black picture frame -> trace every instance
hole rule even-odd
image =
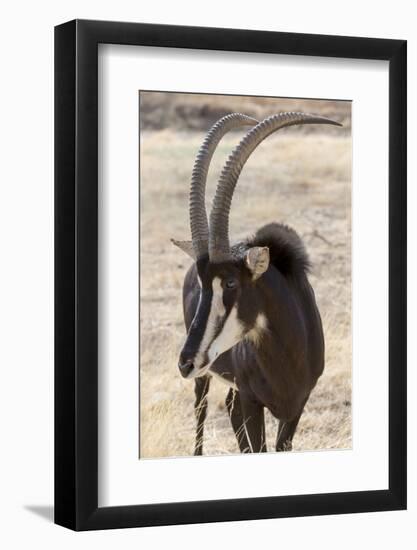
[[[84,530],[332,514],[406,509],[406,41],[212,28],[204,28],[96,21],[75,20],[55,27],[55,523],[76,530]],[[380,60],[389,61],[389,488],[385,490],[238,499],[113,507],[98,507],[98,351],[97,347],[98,325],[98,249],[98,45],[103,43],[197,49]]]

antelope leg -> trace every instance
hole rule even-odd
[[[196,431],[196,437],[194,455],[197,456],[202,455],[203,449],[204,422],[207,415],[207,395],[209,390],[210,380],[210,376],[204,376],[195,378],[195,398],[196,396],[194,407],[197,424]]]

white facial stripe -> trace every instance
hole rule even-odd
[[[208,353],[210,364],[222,353],[235,345],[241,340],[243,333],[243,326],[238,318],[237,308],[235,305],[231,311],[225,322],[222,330],[211,344]]]
[[[221,284],[221,279],[218,277],[214,277],[212,284],[213,293],[212,304],[212,311],[214,311],[217,316],[221,317],[225,315],[226,311],[223,302],[223,290]]]
[[[254,327],[246,334],[246,338],[252,342],[255,346],[259,345],[263,334],[264,334],[267,329],[267,321],[266,317],[263,313],[259,313],[256,320]]]
[[[214,277],[212,284],[212,288],[213,294],[208,318],[204,335],[201,341],[199,349],[194,362],[196,369],[200,366],[204,360],[204,355],[214,336],[217,320],[225,315],[225,308],[223,302],[223,291],[220,278]]]

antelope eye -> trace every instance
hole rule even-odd
[[[225,287],[228,289],[232,289],[236,288],[237,284],[237,280],[234,278],[228,278],[225,283]]]

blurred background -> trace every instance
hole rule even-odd
[[[299,111],[315,113],[335,119],[343,124],[343,129],[329,127],[324,131],[323,127],[311,125],[294,127],[293,132],[311,133],[322,132],[339,135],[344,134],[350,134],[351,126],[351,101],[336,101],[284,98],[197,94],[165,92],[152,92],[142,91],[140,95],[140,122],[142,130],[153,130],[174,129],[178,131],[185,131],[189,130],[205,132],[220,118],[226,114],[238,111],[260,120],[278,111]]]
[[[264,141],[253,153],[242,171],[233,200],[230,222],[231,241],[236,241],[254,233],[259,226],[271,221],[283,222],[294,228],[303,239],[313,266],[310,280],[315,291],[324,326],[326,347],[326,363],[325,370],[307,404],[294,439],[294,451],[351,448],[351,102],[341,101],[192,94],[140,91],[140,366],[140,458],[192,455],[195,431],[193,382],[182,379],[177,368],[178,355],[185,337],[182,313],[182,281],[192,261],[169,242],[170,238],[189,239],[188,198],[190,177],[196,153],[211,125],[224,115],[233,112],[241,112],[259,119],[283,111],[300,111],[323,115],[343,123],[343,128],[321,125],[299,126],[281,130]],[[238,449],[225,406],[227,387],[213,379],[209,394],[209,411],[205,429],[204,453],[212,455],[237,453]],[[218,175],[228,155],[244,134],[244,129],[228,133],[220,143],[212,160],[207,186],[207,207],[209,211]],[[268,449],[273,450],[278,421],[266,413]]]

